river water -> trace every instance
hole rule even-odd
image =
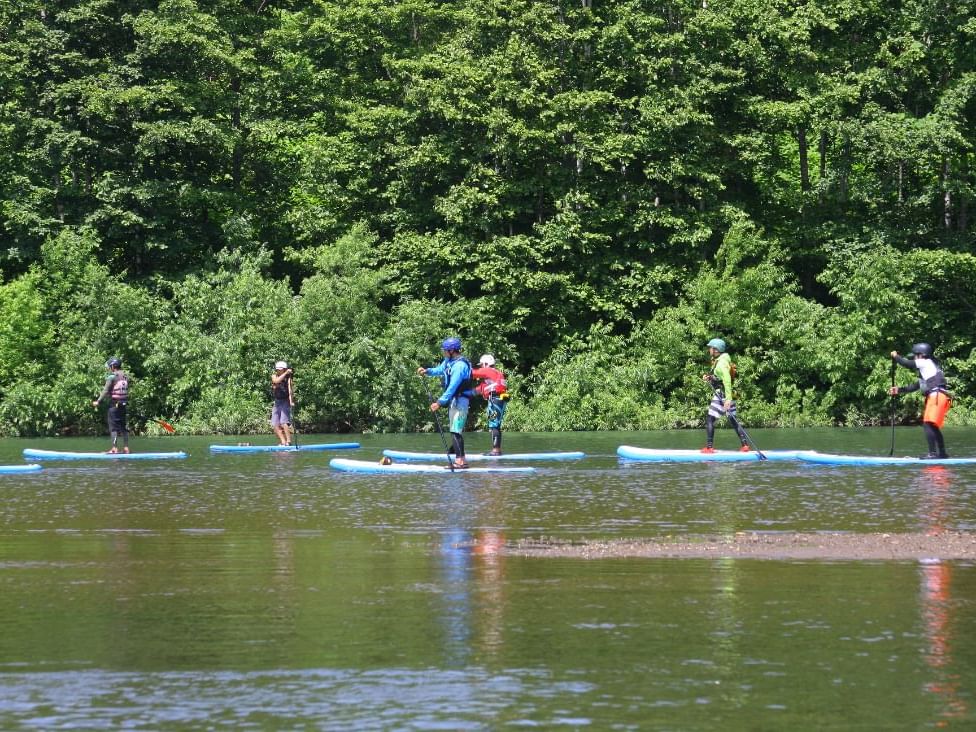
[[[0,476],[0,729],[313,729],[319,730],[660,729],[913,729],[976,728],[976,567],[967,562],[528,558],[503,555],[498,546],[519,538],[595,539],[751,531],[976,531],[976,468],[837,468],[786,463],[648,464],[617,461],[616,446],[698,448],[703,436],[696,432],[507,434],[507,451],[584,450],[589,457],[573,463],[539,463],[533,475],[361,475],[332,472],[327,461],[337,455],[375,460],[383,447],[433,451],[441,447],[437,435],[354,435],[363,448],[337,453],[210,455],[207,445],[236,438],[133,439],[134,450],[187,450],[188,460],[117,463],[47,462],[42,473]],[[890,430],[752,430],[759,447],[888,455]],[[105,439],[0,440],[0,463],[21,463],[22,448],[105,450]],[[951,454],[976,456],[976,429],[945,431]],[[924,452],[920,428],[898,428],[895,454]],[[487,449],[485,434],[471,434],[469,451]],[[348,441],[350,436],[303,436],[304,441]],[[718,434],[719,448],[735,445],[727,429]]]

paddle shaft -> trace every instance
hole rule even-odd
[[[889,457],[893,456],[895,447],[895,428],[896,406],[896,395],[891,393],[890,400],[891,422],[891,444],[889,453]],[[892,359],[890,372],[891,383],[891,387],[895,388],[896,363],[894,359]]]
[[[170,433],[175,433],[176,431],[175,427],[166,421],[158,418],[150,418],[140,414],[132,413],[132,417],[146,421],[152,421],[158,424],[166,431]]]
[[[732,414],[727,414],[727,416],[732,425],[743,434],[750,445],[756,452],[758,455],[760,460],[768,460],[767,456],[760,450],[751,437],[742,426],[740,422]]]
[[[447,458],[451,472],[454,472],[454,462],[451,456],[450,449],[448,445],[441,425],[438,411],[434,411],[435,426],[441,438],[442,444],[445,449]],[[428,385],[423,376],[420,376],[421,379],[428,397],[428,405],[433,403],[434,399]]]

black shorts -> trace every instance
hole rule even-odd
[[[126,403],[113,403],[109,407],[107,415],[108,425],[110,432],[127,432],[126,419]]]

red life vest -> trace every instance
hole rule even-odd
[[[477,378],[482,379],[479,383],[476,388],[477,393],[487,400],[493,394],[499,396],[507,392],[507,383],[504,374],[499,370],[492,367],[480,367],[474,370],[473,375]]]

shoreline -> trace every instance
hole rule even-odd
[[[781,560],[869,561],[886,560],[976,560],[976,532],[946,531],[935,533],[875,533],[863,534],[839,532],[809,533],[787,532],[780,533],[740,532],[730,535],[687,535],[656,538],[570,541],[547,537],[522,539],[505,545],[503,553],[510,556],[549,558],[600,559],[613,558],[643,558],[714,559],[727,558]]]

